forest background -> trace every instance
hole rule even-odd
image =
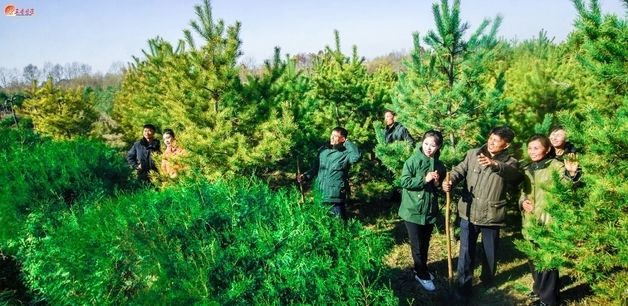
[[[510,125],[518,134],[511,152],[525,164],[525,139],[536,133],[547,133],[551,126],[562,124],[579,151],[578,157],[584,173],[582,186],[575,190],[558,185],[549,208],[556,221],[549,227],[532,231],[540,247],[533,247],[518,236],[518,207],[512,203],[504,269],[515,261],[517,278],[507,277],[498,290],[479,297],[478,304],[495,300],[513,304],[523,303],[526,287],[524,262],[529,257],[539,266],[565,268],[572,283],[579,283],[592,290],[572,302],[625,303],[628,297],[627,169],[626,146],[628,136],[626,84],[628,30],[625,17],[602,13],[597,2],[572,1],[579,13],[573,30],[564,42],[554,43],[542,30],[536,38],[520,42],[496,39],[502,18],[494,17],[473,28],[460,18],[459,1],[434,3],[434,30],[413,34],[414,49],[408,54],[392,54],[366,61],[354,45],[351,55],[341,52],[341,33],[335,32],[331,43],[315,54],[282,55],[279,48],[260,68],[237,64],[241,54],[240,23],[227,24],[212,15],[209,1],[195,7],[195,16],[179,41],[169,42],[158,37],[150,39],[144,53],[115,73],[91,74],[89,66],[83,64],[24,66],[22,78],[0,75],[3,131],[0,173],[0,250],[3,259],[0,297],[8,303],[173,303],[324,303],[330,300],[364,304],[447,303],[448,287],[442,271],[438,296],[426,296],[408,282],[408,251],[395,212],[396,177],[412,149],[404,143],[384,144],[381,135],[383,110],[390,108],[417,139],[426,129],[439,129],[447,136],[442,158],[449,169],[461,160],[467,150],[483,143],[494,125]],[[293,177],[314,162],[318,146],[325,144],[332,127],[344,125],[365,156],[351,171],[353,219],[347,226],[328,216],[312,192],[303,201]],[[175,180],[158,176],[154,188],[142,188],[124,162],[124,153],[140,136],[144,123],[175,130],[179,141],[188,152],[186,171]],[[441,268],[444,248],[437,243],[431,265]],[[390,259],[403,252],[407,253],[403,259]]]

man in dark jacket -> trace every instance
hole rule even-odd
[[[386,110],[384,114],[384,120],[386,127],[384,131],[386,143],[391,143],[395,141],[404,140],[408,142],[413,149],[415,145],[415,141],[407,129],[403,125],[396,121],[396,113],[390,110]]]
[[[154,125],[150,124],[143,125],[143,138],[135,143],[129,151],[126,158],[131,168],[137,170],[138,177],[141,181],[150,182],[149,171],[158,171],[155,163],[152,158],[151,154],[155,152],[160,153],[160,144],[158,140],[154,138],[156,129]]]
[[[360,159],[361,155],[356,145],[347,139],[348,134],[347,130],[341,127],[337,127],[332,130],[330,138],[330,144],[324,146],[319,149],[317,160],[310,170],[297,177],[297,181],[309,180],[316,176],[316,186],[323,197],[323,202],[332,206],[332,211],[344,220],[347,218],[345,204],[349,194],[349,184],[348,173],[351,165],[355,163]]]
[[[461,231],[460,236],[460,249],[457,270],[456,282],[458,286],[458,295],[468,297],[471,293],[476,244],[478,236],[481,232],[484,251],[483,265],[481,278],[487,285],[491,283],[496,271],[496,254],[499,238],[499,228],[505,225],[506,206],[507,202],[506,197],[510,187],[515,186],[521,181],[523,177],[519,170],[517,161],[509,155],[507,150],[514,137],[514,133],[509,127],[498,127],[491,130],[487,144],[478,149],[473,149],[467,152],[464,160],[452,169],[450,176],[450,181],[443,182],[443,188],[446,192],[451,190],[455,184],[464,180],[466,181],[458,207]]]

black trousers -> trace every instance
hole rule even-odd
[[[540,301],[546,304],[551,305],[558,305],[558,296],[560,288],[559,281],[559,273],[557,269],[554,269],[538,271],[532,262],[528,262],[530,267],[532,276],[534,281],[532,290],[540,297]]]
[[[499,227],[495,226],[481,226],[475,225],[466,220],[462,219],[460,222],[461,233],[460,234],[460,252],[457,265],[456,282],[458,286],[460,295],[470,295],[472,292],[472,285],[473,271],[475,260],[475,254],[477,239],[480,233],[482,234],[482,242],[484,253],[482,260],[482,269],[481,278],[484,283],[491,283],[496,272],[496,252],[498,247],[499,237]]]
[[[428,280],[431,278],[427,268],[428,253],[429,245],[434,225],[433,224],[421,225],[406,221],[405,224],[409,237],[412,257],[414,262],[414,271],[420,279]]]

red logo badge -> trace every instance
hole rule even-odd
[[[12,4],[7,4],[4,9],[4,14],[7,16],[15,16],[16,14],[16,7]]]

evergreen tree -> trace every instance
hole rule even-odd
[[[295,128],[290,136],[292,140],[289,144],[290,154],[285,155],[284,159],[273,165],[269,165],[270,168],[292,174],[306,169],[297,169],[302,165],[306,165],[316,157],[316,150],[312,150],[312,144],[320,143],[320,138],[323,131],[317,130],[313,121],[314,105],[312,95],[308,94],[312,89],[312,83],[305,70],[297,68],[297,58],[287,55],[285,59],[281,59],[279,47],[275,49],[274,59],[266,61],[259,75],[251,74],[246,76],[247,80],[245,88],[246,101],[250,101],[248,110],[251,114],[266,115],[271,114],[273,109],[283,116],[293,119],[289,124]],[[280,109],[275,106],[280,106]]]
[[[357,144],[365,157],[362,162],[352,167],[352,172],[360,175],[354,175],[356,185],[364,187],[360,190],[356,190],[360,197],[381,196],[381,192],[390,189],[389,183],[381,180],[385,178],[385,172],[377,166],[373,151],[376,143],[373,138],[371,126],[383,116],[383,106],[390,102],[393,86],[396,79],[394,74],[390,69],[384,68],[378,69],[371,73],[367,71],[364,59],[358,55],[357,47],[353,46],[351,57],[342,53],[339,32],[335,31],[335,44],[334,49],[328,46],[315,57],[312,69],[308,76],[311,81],[311,89],[307,94],[305,109],[310,110],[308,115],[302,118],[303,122],[318,132],[318,143],[327,143],[331,129],[336,126],[344,126],[349,132],[349,138]],[[314,151],[310,143],[308,151]]]
[[[495,36],[502,19],[497,16],[493,22],[485,19],[477,29],[465,40],[465,35],[470,26],[460,18],[460,1],[456,0],[451,8],[447,0],[442,0],[439,4],[433,4],[433,12],[436,30],[430,30],[424,38],[425,48],[421,45],[421,41],[418,33],[413,34],[414,47],[410,60],[405,63],[407,70],[400,75],[397,89],[399,94],[394,97],[391,109],[397,112],[398,118],[413,134],[418,135],[429,129],[437,129],[443,132],[447,140],[442,157],[445,162],[450,164],[461,158],[465,151],[486,137],[489,129],[503,120],[502,114],[508,103],[503,97],[504,83],[504,73],[491,69],[490,61],[494,59],[497,42]],[[388,161],[403,160],[408,157],[386,156],[385,149],[378,149],[378,155],[390,170],[397,172],[401,169],[394,163],[387,165]]]
[[[32,119],[35,130],[42,134],[52,136],[56,138],[70,138],[81,135],[88,135],[92,128],[93,123],[97,120],[98,115],[94,107],[94,96],[89,90],[73,89],[64,89],[54,86],[50,77],[39,89],[34,81],[27,98],[19,110],[21,114],[28,116]]]
[[[587,8],[583,0],[572,0],[579,14],[579,18],[576,23],[576,31],[573,38],[580,46],[582,53],[577,57],[586,69],[592,71],[601,84],[605,84],[606,90],[604,94],[608,97],[614,98],[600,105],[605,114],[612,113],[625,102],[628,85],[627,65],[628,51],[625,46],[628,45],[628,28],[625,15],[623,19],[613,14],[603,15],[598,1],[592,0]]]
[[[333,49],[328,46],[314,60],[313,72],[311,76],[313,84],[311,94],[316,104],[316,113],[314,119],[315,124],[323,133],[322,137],[327,138],[329,131],[335,126],[344,126],[351,132],[351,137],[355,140],[357,128],[363,123],[364,118],[372,114],[374,101],[367,100],[368,77],[363,58],[359,57],[357,53],[357,47],[353,46],[353,52],[351,57],[344,55],[341,50],[339,32],[335,30],[335,45]]]
[[[628,144],[628,99],[625,95],[625,86],[619,86],[626,73],[626,42],[628,38],[628,28],[625,21],[611,15],[602,15],[597,1],[592,1],[588,7],[580,1],[573,1],[580,15],[576,23],[577,30],[571,35],[579,41],[578,57],[583,66],[588,69],[596,82],[587,88],[594,100],[582,99],[582,113],[560,113],[558,117],[569,133],[571,142],[582,148],[585,154],[579,155],[579,162],[584,172],[580,188],[574,189],[559,184],[551,191],[555,196],[548,203],[548,209],[554,220],[550,227],[537,226],[530,233],[536,244],[520,240],[517,245],[541,268],[570,267],[576,271],[576,275],[590,284],[596,294],[613,300],[618,304],[628,300],[628,254],[626,225],[628,221],[628,184],[627,176],[628,158],[626,151]],[[554,178],[558,182],[558,175]]]
[[[203,5],[195,7],[197,20],[191,22],[191,27],[204,43],[198,47],[191,30],[184,31],[185,40],[180,40],[176,48],[159,38],[149,41],[149,50],[144,52],[146,58],[135,63],[126,74],[114,106],[114,118],[118,121],[128,143],[138,137],[140,126],[149,122],[163,128],[169,127],[176,131],[179,142],[189,151],[187,162],[210,178],[239,173],[249,173],[261,167],[267,167],[285,156],[289,150],[295,126],[289,112],[282,112],[282,105],[264,95],[269,93],[252,88],[264,82],[263,86],[270,86],[277,80],[274,69],[269,80],[249,82],[250,88],[241,82],[236,60],[240,56],[239,23],[226,27],[222,19],[214,22],[209,1],[205,1]],[[258,105],[261,112],[254,111]],[[261,95],[254,98],[250,94]]]
[[[518,140],[523,141],[534,133],[534,126],[544,119],[546,115],[555,115],[559,112],[565,110],[570,111],[574,110],[578,92],[577,87],[583,86],[588,79],[585,73],[575,58],[575,54],[567,44],[556,45],[546,36],[546,32],[541,31],[538,37],[518,44],[509,50],[508,68],[506,74],[506,81],[508,85],[504,95],[513,102],[508,107],[506,114],[509,125],[518,132]],[[545,130],[536,133],[546,133],[548,129]]]
[[[266,61],[260,75],[249,74],[243,89],[244,99],[239,111],[239,116],[242,120],[240,125],[242,132],[259,129],[265,134],[256,134],[254,138],[259,141],[251,153],[253,158],[259,165],[263,165],[263,173],[278,168],[276,164],[286,158],[292,158],[288,155],[294,150],[297,127],[294,117],[295,115],[293,111],[294,105],[304,93],[302,89],[291,84],[298,83],[299,74],[295,73],[293,65],[288,58],[282,59],[279,47],[275,49],[273,59]],[[281,138],[270,134],[272,130],[282,133]],[[275,159],[265,160],[268,156],[281,156]]]

